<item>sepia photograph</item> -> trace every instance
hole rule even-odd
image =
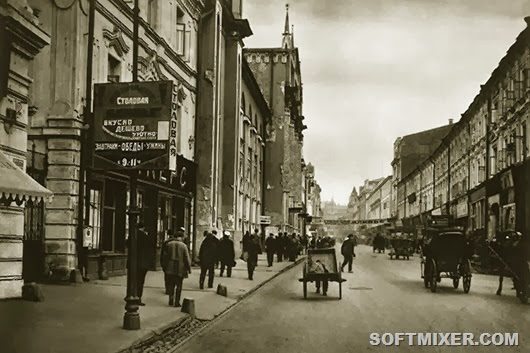
[[[361,353],[365,352],[530,353],[530,0],[0,0],[0,353]]]

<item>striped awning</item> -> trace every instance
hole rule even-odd
[[[20,203],[24,201],[39,201],[50,197],[54,194],[49,190],[41,185],[13,163],[5,154],[0,151],[0,199],[4,201]]]

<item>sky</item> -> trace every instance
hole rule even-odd
[[[316,178],[322,189],[321,200],[333,200],[346,204],[353,187],[362,185],[364,180],[390,175],[394,141],[397,137],[447,124],[450,118],[458,121],[488,78],[517,36],[526,26],[523,18],[530,15],[530,0],[288,0],[290,23],[294,25],[294,40],[300,54],[304,92],[303,113],[305,117],[304,159],[315,166]],[[243,14],[249,21],[254,34],[245,40],[245,47],[280,47],[285,18],[285,0],[244,0]]]

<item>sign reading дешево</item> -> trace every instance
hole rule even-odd
[[[157,81],[153,82],[118,83],[98,84],[94,85],[94,154],[96,158],[95,169],[127,169],[176,170],[177,147],[177,117],[178,101],[176,85],[171,81]]]

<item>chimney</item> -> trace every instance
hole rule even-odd
[[[452,118],[448,119],[449,126],[450,125],[454,124],[453,123],[453,119]]]

